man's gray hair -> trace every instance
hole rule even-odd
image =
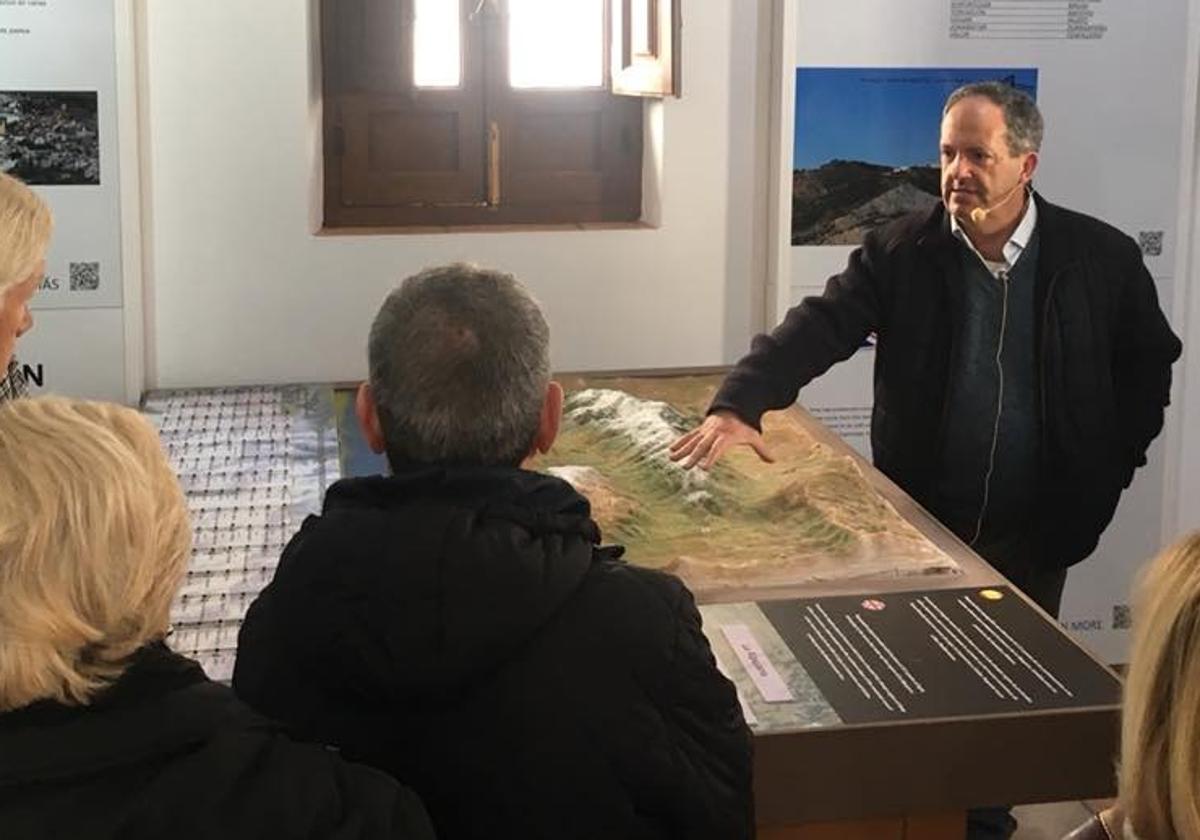
[[[960,100],[970,97],[983,97],[1002,109],[1006,127],[1006,138],[1010,153],[1016,155],[1040,151],[1044,130],[1043,118],[1033,98],[1014,86],[1002,81],[988,81],[963,85],[949,95],[943,111],[943,117]]]
[[[407,279],[387,297],[373,322],[369,339],[369,383],[373,392],[390,463],[394,469],[405,463],[432,463],[492,466],[519,464],[528,453],[538,430],[549,373],[549,328],[536,299],[511,275],[462,263],[431,268]]]

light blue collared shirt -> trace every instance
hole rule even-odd
[[[1003,248],[1003,261],[999,262],[984,259],[955,215],[950,214],[950,225],[952,233],[966,244],[975,253],[994,276],[1010,271],[1026,248],[1036,226],[1037,218],[1037,207],[1031,193],[1027,193],[1026,209],[1018,225]]]

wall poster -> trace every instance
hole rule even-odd
[[[35,326],[17,345],[33,393],[51,392],[121,401],[127,400],[116,87],[115,6],[110,0],[0,0],[0,169],[29,183],[52,206],[56,227],[47,260],[46,277],[33,300]]]
[[[1072,3],[1043,14],[1000,15],[985,5],[954,0],[864,0],[851,6],[826,0],[785,0],[791,28],[783,61],[780,110],[786,115],[794,102],[794,121],[780,130],[793,144],[781,150],[780,174],[790,178],[791,205],[780,228],[789,238],[776,281],[790,292],[790,303],[821,293],[828,278],[841,271],[866,230],[938,200],[937,142],[944,95],[961,83],[989,78],[1003,80],[1034,93],[1045,118],[1046,132],[1035,183],[1047,200],[1104,219],[1138,242],[1168,317],[1173,298],[1188,19],[1188,0],[1163,0],[1150,16],[1137,4]],[[1093,556],[1071,571],[1062,607],[1062,624],[1111,662],[1124,660],[1130,615],[1129,590],[1134,569],[1157,550],[1161,531],[1163,472],[1160,437],[1150,451],[1150,464],[1139,471]],[[860,450],[868,453],[874,349],[866,347],[801,391],[800,402]]]

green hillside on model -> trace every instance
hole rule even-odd
[[[762,464],[751,451],[732,451],[711,471],[685,470],[668,458],[670,443],[699,422],[711,391],[711,377],[659,380],[670,393],[654,394],[653,379],[599,380],[600,388],[583,379],[570,383],[560,438],[548,457],[537,466],[572,482],[590,501],[606,542],[626,544],[631,562],[675,570],[695,587],[768,585],[886,573],[904,575],[957,570],[955,564],[910,525],[867,482],[854,460],[810,439],[797,425],[766,429],[778,463]]]

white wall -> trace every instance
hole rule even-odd
[[[685,2],[683,97],[662,106],[664,142],[660,229],[333,237],[312,235],[320,119],[310,53],[316,38],[314,5],[300,0],[172,0],[144,4],[142,29],[146,239],[148,387],[342,380],[365,375],[365,332],[381,299],[398,279],[429,264],[467,259],[513,271],[529,284],[550,312],[556,368],[587,369],[707,365],[731,361],[744,351],[757,320],[765,244],[763,179],[752,177],[765,166],[766,65],[757,46],[758,3]]]
[[[1190,230],[1190,242],[1185,241],[1180,253],[1178,275],[1181,279],[1175,291],[1174,310],[1177,314],[1174,323],[1184,343],[1184,355],[1176,370],[1174,422],[1168,440],[1168,456],[1173,456],[1168,471],[1167,497],[1164,514],[1164,529],[1168,538],[1188,530],[1200,528],[1200,0],[1190,0],[1188,79],[1185,95],[1185,142],[1191,142],[1191,153],[1185,159],[1181,174],[1181,237]]]

